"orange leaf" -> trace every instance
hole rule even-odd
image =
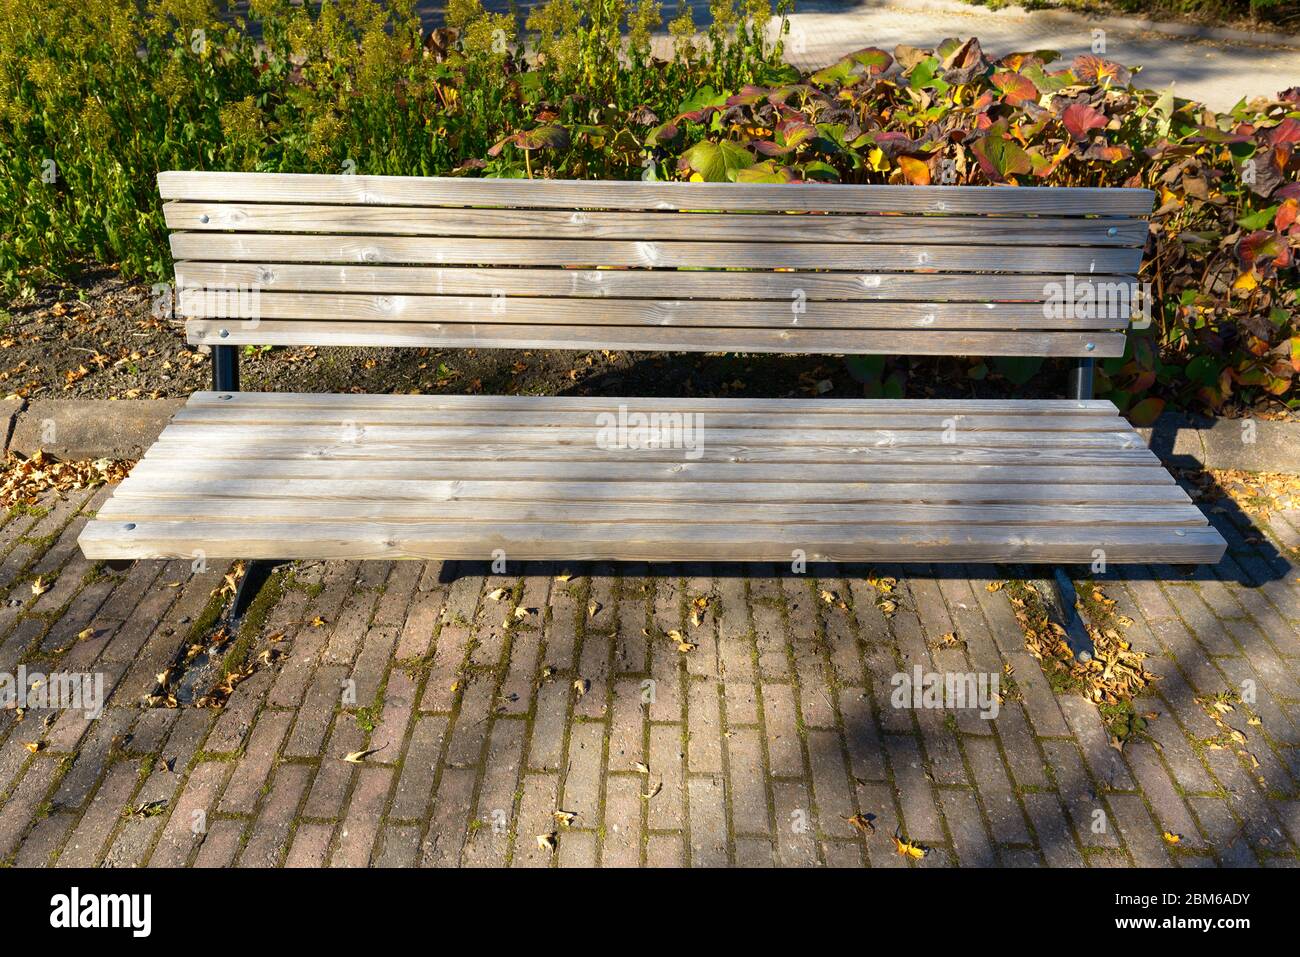
[[[905,156],[900,156],[897,161],[908,182],[913,185],[930,185],[931,179],[929,167],[924,161],[913,157]]]

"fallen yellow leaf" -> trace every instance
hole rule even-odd
[[[893,839],[897,853],[901,856],[907,857],[913,859],[920,859],[926,856],[927,850],[919,845],[901,839],[894,835]]]

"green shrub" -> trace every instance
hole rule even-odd
[[[790,75],[777,51],[750,27],[753,16],[767,20],[766,0],[751,0],[733,35],[714,28],[701,55],[685,51],[670,63],[650,62],[647,37],[660,23],[657,0],[552,0],[530,17],[539,56],[525,62],[511,16],[487,14],[476,0],[452,0],[448,16],[455,28],[423,36],[412,0],[342,0],[298,7],[285,0],[251,0],[250,23],[226,17],[208,0],[0,0],[0,282],[11,293],[51,279],[70,278],[86,259],[118,263],[127,275],[163,279],[170,269],[155,176],[168,168],[429,175],[475,172],[496,176],[526,175],[525,150],[495,145],[508,133],[540,126],[564,127],[566,148],[533,173],[621,179],[642,176],[643,148],[633,133],[701,87],[731,88]],[[619,27],[630,27],[632,41],[621,63]]]
[[[448,28],[423,35],[411,0],[335,0],[303,8],[282,0],[252,0],[249,23],[220,15],[207,0],[50,0],[36,5],[0,0],[0,281],[11,294],[74,276],[85,261],[117,262],[127,276],[163,280],[171,271],[154,174],[167,168],[388,174],[869,182],[1145,186],[1161,196],[1142,273],[1157,292],[1153,328],[1132,336],[1126,357],[1101,362],[1099,388],[1137,421],[1153,418],[1167,401],[1209,411],[1276,400],[1296,407],[1300,357],[1296,271],[1300,92],[1216,114],[1198,104],[1133,87],[1128,69],[1086,54],[1061,69],[1052,53],[1013,54],[991,63],[975,41],[947,41],[936,50],[863,50],[807,77],[799,75],[755,26],[768,21],[768,0],[714,0],[709,29],[697,36],[687,8],[669,24],[676,51],[668,63],[651,57],[649,37],[661,22],[658,0],[552,0],[531,14],[521,33],[514,17],[484,12],[478,0],[452,0]],[[871,360],[852,364],[876,388],[900,389],[897,371]],[[1032,373],[1034,363],[1002,362],[998,369],[1014,381]],[[968,372],[978,379],[988,368],[973,359]]]

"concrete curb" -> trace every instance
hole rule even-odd
[[[175,399],[97,400],[39,400],[25,404],[20,400],[0,400],[0,417],[4,417],[5,449],[29,456],[41,449],[63,460],[106,458],[139,459],[186,400]],[[1196,417],[1179,413],[1164,413],[1153,427],[1137,430],[1167,466],[1300,473],[1300,422]]]
[[[33,400],[15,414],[11,412],[6,449],[28,457],[40,449],[62,460],[108,458],[137,459],[154,442],[174,413],[185,403],[183,399],[85,400]]]
[[[1138,430],[1165,464],[1182,467],[1300,473],[1300,422],[1273,421],[1254,419],[1202,418],[1179,413],[1166,413],[1159,418],[1154,427]]]
[[[984,9],[989,16],[1019,16],[1089,29],[1096,28],[1118,32],[1140,32],[1161,34],[1188,40],[1226,41],[1255,45],[1300,49],[1300,35],[1258,32],[1173,21],[1162,21],[1139,18],[1099,16],[1095,17],[1059,9],[1030,10],[1018,5],[1010,5],[991,10],[957,0],[913,0],[907,4],[921,14],[927,10],[950,13]],[[884,0],[880,2],[859,3],[858,9],[897,5],[897,0]]]
[[[16,419],[24,407],[25,403],[23,399],[5,399],[0,401],[0,415],[3,419],[4,449],[8,450]]]

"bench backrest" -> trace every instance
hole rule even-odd
[[[1130,310],[1115,307],[1115,297],[1131,288],[1142,257],[1153,193],[1139,189],[566,181],[190,172],[162,172],[158,177],[190,342],[214,345],[262,344],[885,354],[1121,356]],[[252,317],[231,310],[232,296],[186,295],[194,289],[251,290]]]

